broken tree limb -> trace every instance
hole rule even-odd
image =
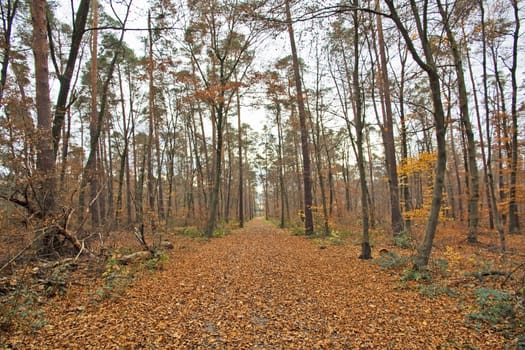
[[[125,265],[134,262],[146,259],[153,257],[153,255],[151,251],[147,250],[145,251],[140,251],[129,254],[121,257],[117,259],[118,262]]]

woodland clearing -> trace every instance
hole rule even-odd
[[[522,256],[516,251],[503,262],[497,254],[491,251],[489,243],[472,246],[454,241],[461,238],[448,235],[437,240],[430,274],[409,272],[408,256],[412,250],[380,243],[374,248],[374,260],[358,260],[360,247],[356,237],[336,238],[310,238],[292,235],[288,230],[280,230],[262,218],[254,218],[246,227],[223,237],[206,240],[177,235],[172,237],[174,248],[158,258],[131,265],[120,265],[116,256],[110,256],[102,269],[78,260],[66,280],[64,289],[47,297],[39,296],[24,308],[18,305],[25,316],[2,330],[0,344],[7,349],[281,349],[492,349],[519,348],[519,335],[523,333],[523,310],[512,291],[523,284],[523,268],[507,278]],[[514,301],[512,313],[495,315],[487,310],[509,300],[490,297],[490,290],[507,291]],[[520,248],[520,236],[509,236],[511,246]],[[479,240],[488,242],[490,237],[482,235]],[[498,317],[498,322],[489,321],[490,316]],[[385,247],[379,255],[379,245]]]

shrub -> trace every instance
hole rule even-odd
[[[213,235],[214,238],[220,238],[229,235],[231,232],[231,230],[226,227],[219,227],[214,230]]]
[[[295,226],[290,229],[291,234],[297,236],[304,235],[304,227],[299,226]]]
[[[343,243],[343,239],[342,239],[340,234],[338,231],[332,230],[330,233],[330,234],[327,239],[332,245],[340,245]]]
[[[401,279],[402,282],[413,281],[419,282],[422,281],[431,281],[432,277],[429,271],[425,270],[417,270],[412,268],[407,270],[406,269],[405,273]]]
[[[122,294],[129,284],[133,278],[133,275],[130,271],[129,267],[121,265],[119,261],[116,256],[112,256],[106,263],[104,272],[102,276],[104,280],[104,284],[102,288],[95,291],[98,297],[99,301],[105,299],[109,299],[113,298],[118,295]]]
[[[378,264],[382,269],[396,269],[404,267],[411,261],[410,257],[401,256],[393,252],[388,252],[384,254],[377,258],[373,261]]]
[[[514,300],[513,296],[506,292],[499,290],[487,288],[479,288],[476,292],[477,297],[476,302],[479,308],[478,312],[472,313],[467,316],[472,320],[479,321],[493,325],[499,324],[508,319],[513,319],[516,315],[514,308]]]
[[[431,298],[435,298],[441,295],[446,295],[452,297],[457,295],[458,294],[451,289],[450,288],[435,284],[431,284],[429,285],[422,285],[419,287],[419,291],[422,295],[427,296]]]
[[[432,266],[433,270],[444,276],[447,276],[448,274],[449,264],[447,259],[437,259],[432,261]]]
[[[394,236],[394,244],[399,247],[405,249],[410,249],[414,247],[414,243],[408,232],[404,231],[398,235]]]
[[[177,231],[178,234],[185,235],[191,237],[197,237],[202,235],[202,234],[196,227],[188,226],[189,227],[185,227],[180,230]]]
[[[39,295],[33,291],[23,286],[17,286],[17,290],[3,298],[0,303],[0,333],[3,331],[9,331],[13,328],[35,331],[41,328],[47,324],[47,320],[44,312],[39,306]]]
[[[149,270],[154,270],[161,269],[164,264],[168,259],[167,255],[161,252],[157,252],[152,258],[145,261],[145,264]]]

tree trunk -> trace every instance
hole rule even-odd
[[[127,119],[124,100],[124,93],[120,69],[118,69],[118,74],[119,88],[121,100],[121,107],[123,130],[123,135],[122,135],[124,144],[122,152],[120,155],[120,159],[118,176],[117,199],[115,217],[116,223],[116,227],[119,227],[123,218],[123,212],[122,208],[123,204],[123,197],[124,179],[126,171],[126,166],[128,157],[129,149],[129,123]],[[131,99],[130,103],[132,106],[133,102]]]
[[[483,59],[482,58],[483,77],[484,100],[485,116],[486,136],[487,156],[486,154],[485,168],[487,180],[488,198],[494,223],[500,238],[500,248],[503,255],[506,251],[505,236],[501,222],[499,211],[497,206],[494,185],[494,179],[492,171],[491,141],[490,120],[490,115],[488,89],[487,81],[488,81],[486,40],[487,40],[485,24],[485,11],[483,3],[483,0],[479,0],[478,4],[480,8],[481,14],[482,47]]]
[[[59,90],[55,107],[55,112],[52,129],[54,156],[56,158],[58,153],[58,149],[60,138],[60,134],[67,110],[66,106],[74,70],[81,46],[83,36],[85,32],[85,28],[87,21],[91,0],[81,0],[78,6],[74,23],[70,51],[63,74],[57,70],[57,74],[60,82]],[[97,1],[93,1],[94,6],[97,6]],[[98,10],[94,9],[94,13]]]
[[[408,150],[407,129],[406,124],[404,94],[405,74],[407,54],[409,52],[405,51],[401,56],[401,71],[400,75],[399,98],[399,106],[401,142],[401,164],[405,165],[408,158]],[[403,190],[404,211],[406,215],[404,223],[405,230],[409,232],[411,229],[411,221],[410,216],[406,214],[412,210],[412,200],[410,192],[409,184],[407,175],[406,174],[401,177],[401,186]]]
[[[89,122],[90,146],[90,156],[86,165],[86,173],[88,180],[90,197],[89,197],[92,227],[98,226],[99,222],[99,213],[98,198],[97,194],[99,185],[98,181],[97,166],[99,165],[98,148],[99,144],[98,137],[100,133],[98,123],[98,107],[97,103],[98,93],[98,30],[94,29],[92,33],[92,43],[90,75],[91,95],[91,108]],[[98,28],[98,0],[93,0],[93,27]]]
[[[90,149],[86,164],[83,170],[79,196],[79,214],[80,222],[82,225],[85,206],[85,192],[87,184],[96,180],[96,175],[94,172],[98,156],[98,149],[101,132],[102,129],[103,119],[106,115],[107,102],[108,98],[108,93],[113,74],[120,51],[116,46],[112,59],[109,64],[107,75],[103,83],[100,106],[100,111],[94,110],[97,117],[94,123],[97,127],[92,130],[90,137]],[[118,46],[120,46],[124,38],[125,28],[129,14],[130,8],[128,6],[120,36]],[[96,208],[96,201],[98,196],[99,190],[91,192],[91,199],[89,205],[94,212]],[[92,184],[92,189],[99,188]],[[93,219],[99,219],[96,215]],[[98,6],[93,6],[94,10]],[[92,105],[92,109],[97,107]],[[95,4],[97,0],[93,0]],[[96,220],[93,224],[97,224]]]
[[[136,221],[138,228],[141,232],[144,232],[144,199],[143,201],[144,193],[144,183],[146,163],[146,155],[147,147],[146,143],[143,147],[143,151],[141,163],[141,167],[138,176],[138,180],[137,180],[135,193],[136,193],[135,203]],[[137,230],[137,228],[134,229]]]
[[[455,212],[459,210],[459,220],[462,221],[464,220],[463,204],[462,198],[462,194],[461,177],[459,169],[459,164],[458,153],[456,149],[456,143],[454,139],[453,126],[450,129],[450,143],[452,155],[453,164],[455,176],[454,175],[459,200],[457,206],[455,203],[455,198],[449,196],[449,199],[451,202],[454,215],[454,218],[456,218]],[[465,162],[465,170],[469,171],[468,170],[468,163]],[[466,182],[467,188],[470,186],[468,179]],[[450,180],[450,185],[452,185],[452,180]]]
[[[520,30],[520,21],[518,5],[518,0],[510,0],[513,10],[514,15],[515,29],[513,35],[512,63],[510,68],[512,89],[511,94],[511,117],[512,121],[511,136],[511,151],[510,174],[509,209],[509,219],[508,226],[510,234],[519,233],[520,231],[520,226],[518,214],[517,195],[518,152],[518,141],[519,127],[518,122],[517,95],[518,91],[517,80],[517,74],[518,54],[519,46],[518,46]]]
[[[311,210],[313,200],[312,195],[312,183],[309,144],[308,137],[307,118],[303,95],[299,63],[291,17],[290,2],[289,0],[285,0],[285,6],[288,32],[290,40],[293,67],[296,92],[296,96],[299,114],[300,129],[301,135],[301,144],[303,163],[303,184],[305,227],[305,234],[310,235],[314,233],[312,210]]]
[[[431,205],[423,241],[418,249],[418,254],[415,261],[415,267],[419,269],[425,269],[428,264],[437,227],[443,194],[444,181],[446,166],[446,133],[445,116],[441,96],[441,90],[439,74],[435,63],[431,45],[425,29],[422,25],[416,0],[410,0],[410,5],[416,24],[419,39],[424,53],[425,61],[420,57],[415,47],[411,37],[407,29],[399,17],[393,1],[391,0],[385,0],[390,10],[391,18],[395,23],[404,38],[409,50],[417,64],[427,73],[434,112],[434,123],[437,145],[437,155]],[[426,19],[428,8],[423,8],[423,18]]]
[[[387,62],[384,38],[383,36],[382,17],[378,15],[376,18],[377,31],[380,59],[380,89],[384,107],[382,131],[383,140],[385,151],[385,158],[388,177],[389,193],[391,215],[391,226],[394,237],[398,235],[403,231],[403,219],[401,213],[399,195],[399,184],[395,152],[395,147],[393,127],[393,117],[390,86],[390,80],[388,74]],[[379,1],[376,0],[376,9],[379,5]]]
[[[354,11],[352,14],[353,22],[353,46],[354,64],[352,74],[353,96],[354,97],[355,109],[354,121],[356,133],[357,162],[359,175],[361,194],[362,232],[361,254],[359,256],[360,259],[372,259],[371,248],[369,240],[369,217],[368,194],[363,146],[365,141],[364,136],[364,129],[365,125],[362,95],[359,71],[360,64],[359,59],[359,24],[358,13]],[[358,0],[354,0],[352,3],[356,8],[358,5]]]
[[[481,123],[481,116],[479,103],[478,96],[478,90],[477,85],[475,81],[468,46],[465,51],[466,53],[467,64],[469,72],[469,76],[474,100],[474,105],[476,114],[476,118],[478,130],[479,140],[479,147],[481,151],[485,187],[485,191],[487,199],[489,226],[492,229],[494,225],[493,222],[493,214],[488,185],[487,167],[486,162],[487,158],[486,156],[484,139],[483,130]],[[464,26],[462,26],[463,34],[465,36]]]
[[[148,209],[148,214],[150,216],[150,220],[153,231],[155,229],[157,222],[154,216],[155,210],[155,185],[153,161],[153,145],[155,134],[154,136],[155,110],[155,90],[153,74],[154,67],[153,54],[153,38],[151,24],[151,14],[148,10],[148,78],[149,85],[148,92],[148,133],[146,153],[147,181]]]
[[[326,236],[330,236],[329,219],[326,191],[324,176],[322,172],[322,166],[320,130],[321,127],[320,124],[319,106],[316,106],[316,115],[315,128],[313,123],[311,120],[312,128],[312,132],[313,136],[312,138],[315,156],[316,158],[316,167],[320,191],[322,209],[323,213],[323,234]],[[316,94],[318,94],[321,92],[317,89]],[[316,100],[318,98],[316,95]]]
[[[228,156],[227,169],[225,165],[226,174],[224,182],[223,191],[223,199],[222,201],[223,205],[224,221],[228,224],[230,217],[230,210],[232,198],[232,194],[233,170],[233,141],[231,135],[231,127],[226,123],[226,133],[228,136],[226,140],[227,142],[226,146],[227,152],[225,152],[224,157]],[[222,163],[226,165],[226,161],[224,158]]]
[[[448,20],[448,16],[443,7],[440,0],[437,1],[441,16],[444,22],[445,29],[451,50],[457,77],[457,84],[459,99],[460,116],[467,143],[467,150],[468,166],[467,171],[468,177],[466,180],[468,191],[468,228],[467,239],[469,243],[473,243],[477,242],[479,215],[479,179],[476,155],[476,145],[472,125],[470,121],[470,116],[468,102],[468,96],[464,72],[462,56],[460,49]]]
[[[276,114],[277,136],[277,150],[278,156],[279,178],[280,207],[280,228],[285,228],[285,210],[286,196],[286,192],[284,180],[284,173],[283,150],[283,136],[281,118],[281,106],[277,98],[275,100]]]
[[[205,231],[205,235],[208,237],[212,237],[215,228],[219,204],[219,195],[221,184],[222,160],[224,138],[224,125],[225,123],[224,106],[223,102],[214,107],[216,114],[216,142],[214,158],[215,162],[213,184],[209,205],[209,211]]]
[[[164,164],[164,159],[165,150],[161,150],[160,142],[159,127],[160,121],[156,119],[155,126],[155,148],[157,163],[157,179],[156,184],[157,190],[157,207],[158,211],[157,214],[160,221],[164,221],[165,217],[164,195],[163,184],[163,178],[162,171]]]
[[[35,71],[35,83],[37,122],[37,160],[36,164],[37,172],[36,180],[33,185],[35,190],[37,203],[40,210],[40,216],[44,223],[55,214],[56,206],[56,191],[55,164],[51,131],[52,123],[48,61],[48,44],[46,32],[47,25],[46,24],[47,2],[44,0],[34,0],[31,5],[33,29],[33,47]],[[51,253],[53,249],[52,244],[55,232],[48,228],[46,233],[43,238],[40,253],[45,254]]]
[[[3,94],[5,86],[7,82],[7,73],[10,60],[11,50],[11,37],[13,26],[14,20],[17,13],[20,2],[21,1],[15,0],[12,3],[8,1],[7,6],[7,10],[5,14],[5,18],[3,15],[3,25],[2,29],[3,31],[4,41],[2,49],[3,54],[0,71],[0,106],[4,105],[3,104]]]
[[[244,195],[243,162],[243,147],[241,118],[241,114],[240,95],[238,89],[236,92],[237,118],[238,132],[237,137],[238,147],[239,169],[238,200],[238,209],[239,227],[242,228],[244,227]]]

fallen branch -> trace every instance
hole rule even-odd
[[[469,277],[474,277],[478,279],[478,280],[482,280],[484,278],[482,277],[493,276],[504,276],[508,278],[509,276],[509,274],[505,272],[496,270],[493,270],[489,271],[484,271],[469,273],[464,276]]]
[[[126,265],[132,262],[138,261],[151,258],[153,255],[151,251],[147,250],[145,251],[140,251],[129,254],[121,257],[117,259],[118,262],[122,264]]]
[[[510,272],[508,273],[506,278],[505,279],[501,284],[502,288],[507,282],[513,275],[517,271],[522,268],[525,268],[525,263],[521,263]]]
[[[85,247],[84,243],[79,240],[74,233],[71,232],[65,228],[61,227],[58,225],[56,225],[57,231],[57,233],[63,236],[76,248],[80,255],[83,251],[86,251],[88,256],[92,258],[96,258],[96,255],[94,254]]]
[[[139,227],[134,229],[133,233],[144,249],[151,252],[151,250],[146,241],[145,236],[144,228],[144,224],[142,223]]]
[[[44,229],[40,234],[35,237],[30,243],[23,248],[13,257],[1,267],[0,268],[0,272],[3,271],[3,270],[17,259],[28,249],[39,239],[47,232]]]

